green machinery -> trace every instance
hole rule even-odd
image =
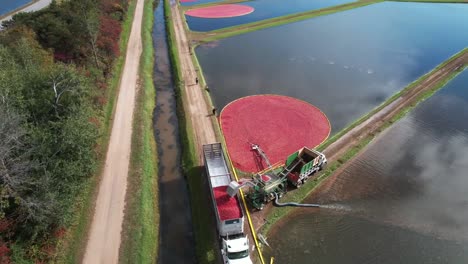
[[[251,180],[245,180],[239,183],[235,181],[231,182],[227,191],[233,197],[241,187],[250,186],[250,189],[247,194],[247,198],[251,206],[256,209],[262,210],[267,203],[275,199],[277,195],[280,199],[287,191],[288,185],[298,188],[308,180],[311,175],[320,170],[327,164],[327,160],[324,154],[312,149],[304,147],[288,156],[285,162],[285,164],[276,168],[272,167],[266,155],[258,145],[252,144],[252,150],[258,152],[265,160],[268,166],[267,172],[261,172],[253,175]]]

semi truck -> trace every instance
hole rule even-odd
[[[215,215],[217,224],[217,228],[221,249],[221,254],[223,259],[223,263],[230,264],[252,264],[249,254],[249,241],[247,237],[244,233],[244,213],[241,207],[238,195],[231,196],[227,193],[227,189],[232,179],[230,171],[228,167],[221,143],[203,144],[203,155],[206,173],[208,180],[212,205]]]
[[[239,189],[245,186],[251,186],[250,190],[247,194],[247,199],[252,207],[261,211],[267,203],[273,200],[278,196],[280,198],[287,192],[288,184],[298,188],[302,186],[312,175],[326,166],[327,160],[324,154],[313,149],[304,147],[289,155],[283,165],[276,168],[271,167],[265,153],[261,150],[260,146],[251,143],[253,151],[257,151],[266,161],[270,168],[264,172],[253,175],[251,179],[240,182],[232,181],[229,186],[228,193],[233,196],[237,194]]]

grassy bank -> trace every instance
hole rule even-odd
[[[191,38],[202,42],[208,42],[221,39],[262,29],[281,25],[298,21],[331,14],[378,3],[384,0],[363,0],[359,1],[340,5],[305,12],[282,16],[264,20],[241,25],[216,30],[207,32],[191,32]]]
[[[169,0],[165,0],[165,13],[169,47],[174,79],[176,87],[177,107],[177,114],[178,118],[182,149],[182,166],[184,174],[187,178],[192,208],[192,217],[196,248],[197,261],[202,264],[213,263],[218,263],[218,253],[214,251],[217,247],[216,233],[213,225],[207,224],[213,222],[211,210],[210,212],[208,193],[206,187],[206,183],[203,179],[203,167],[198,166],[199,162],[190,121],[186,117],[186,113],[184,109],[184,104],[186,95],[184,89],[184,84],[181,71],[180,64],[171,13]]]
[[[382,125],[376,133],[372,133],[361,139],[359,143],[351,148],[334,162],[333,162],[316,178],[313,181],[306,184],[300,189],[298,189],[291,193],[288,193],[283,199],[287,201],[301,202],[314,191],[316,187],[343,165],[355,157],[359,152],[363,151],[366,146],[381,133],[405,116],[413,109],[422,102],[429,98],[442,88],[449,82],[466,68],[466,64],[465,66],[452,73],[432,87],[417,97],[412,104],[403,108],[390,119],[383,123]],[[261,232],[267,234],[272,226],[282,218],[288,215],[294,208],[292,207],[282,207],[273,209],[271,213],[266,217],[267,221],[265,225],[262,228]],[[440,68],[448,62],[446,62],[437,67]],[[411,84],[409,85],[412,87],[415,85]],[[416,83],[420,82],[419,78]]]
[[[102,173],[109,141],[113,118],[120,80],[125,60],[127,45],[129,38],[135,10],[136,0],[131,0],[124,20],[122,24],[122,30],[119,42],[120,55],[115,61],[113,66],[112,75],[108,82],[106,93],[107,102],[102,113],[100,132],[101,136],[99,140],[97,149],[98,153],[99,166],[94,177],[91,177],[83,186],[82,191],[75,202],[76,208],[76,212],[67,233],[62,239],[58,241],[56,255],[54,262],[61,263],[76,263],[80,262],[85,250],[89,228],[94,212],[94,202],[97,195],[98,186]]]
[[[138,92],[133,126],[131,159],[126,198],[126,204],[119,261],[121,263],[154,263],[157,258],[158,251],[159,217],[158,201],[157,152],[153,131],[152,119],[155,106],[155,88],[153,82],[154,52],[152,39],[153,15],[153,0],[146,0],[142,28],[142,39],[143,49],[140,64],[140,88]]]

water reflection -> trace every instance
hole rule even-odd
[[[30,2],[32,2],[32,0],[1,0],[0,7],[0,16],[1,16],[18,8]]]
[[[334,133],[378,105],[393,94],[468,45],[468,35],[460,32],[468,32],[468,5],[458,4],[425,4],[385,2],[352,10],[237,36],[197,47],[197,54],[216,105],[221,108],[231,101],[247,95],[272,93],[286,95],[302,99],[322,108],[331,121]],[[444,39],[443,44],[434,40],[436,39]]]
[[[157,263],[163,264],[182,263],[196,263],[191,214],[191,206],[186,181],[181,168],[181,159],[178,122],[176,112],[176,101],[166,36],[163,2],[159,1],[154,13],[153,42],[155,54],[154,75],[154,85],[156,89],[156,105],[153,123],[158,154],[159,206],[160,214],[158,259]]]
[[[256,0],[252,1],[241,2],[240,4],[253,7],[255,11],[247,15],[237,17],[213,19],[211,18],[200,18],[189,16],[185,16],[190,29],[196,31],[207,31],[254,22],[271,18],[292,14],[338,5],[354,1],[352,0],[291,0],[287,1],[281,0]],[[213,1],[211,0],[200,0],[203,1]]]
[[[312,252],[318,263],[465,263],[468,258],[468,158],[468,92],[468,69],[433,97],[419,106],[408,116],[397,123],[366,151],[341,174],[327,182],[320,192],[309,198],[307,202],[335,203],[344,204],[352,210],[330,212],[324,209],[317,212],[302,210],[303,214],[294,217],[277,229],[282,229],[281,233],[274,234],[269,243],[274,249],[271,253],[278,257],[279,263],[312,263],[307,261],[307,251]],[[287,247],[293,241],[304,246],[297,248]],[[301,230],[301,235],[288,235],[295,230]],[[319,242],[308,243],[310,240]]]

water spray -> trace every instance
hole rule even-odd
[[[275,201],[275,205],[279,207],[291,206],[296,207],[312,207],[319,208],[323,206],[319,204],[303,204],[294,202],[282,203],[279,202],[279,197],[277,193],[275,193],[276,198]]]
[[[279,207],[284,207],[288,206],[297,207],[309,207],[327,209],[336,210],[347,211],[351,211],[350,207],[346,205],[336,204],[305,204],[292,202],[282,203],[279,202],[279,198],[278,194],[275,194],[276,199],[275,200],[275,205]]]

